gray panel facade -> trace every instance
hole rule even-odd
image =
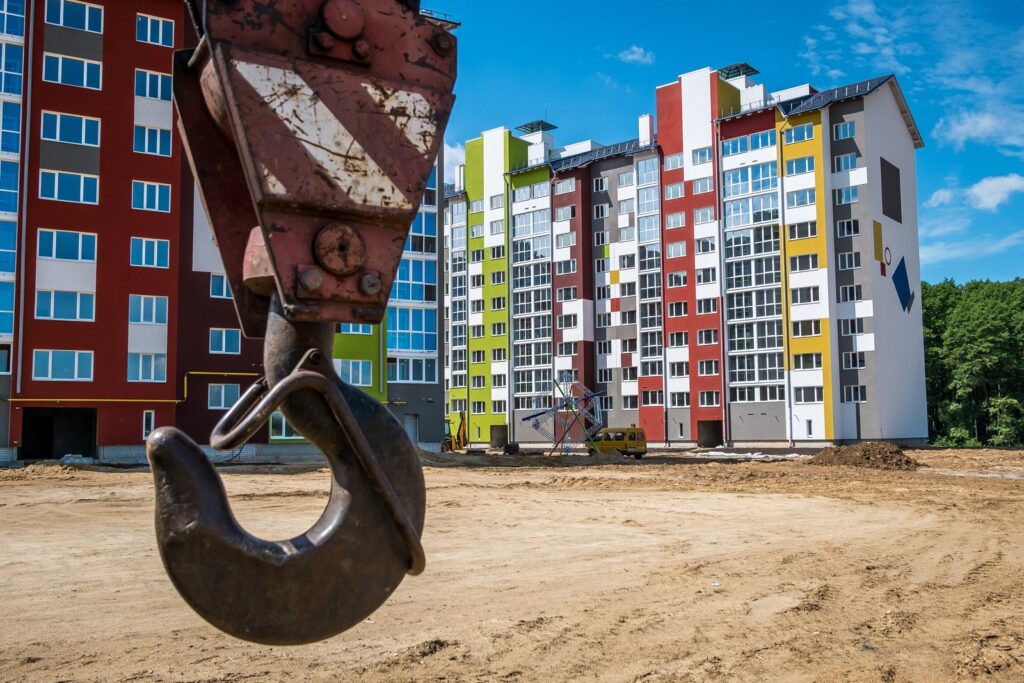
[[[44,51],[56,54],[69,56],[96,61],[103,61],[103,35],[75,29],[71,29],[47,23],[44,28],[43,37],[43,43]]]
[[[39,158],[40,168],[51,170],[63,171],[94,175],[100,175],[100,148],[48,141],[41,141],[40,146],[40,154]]]
[[[844,303],[842,293],[844,287],[860,286],[861,300],[869,301],[874,299],[872,269],[881,267],[874,259],[873,221],[869,211],[871,184],[859,186],[859,194],[857,203],[841,205],[835,203],[836,196],[831,197],[834,223],[830,228],[835,231],[835,263],[831,264],[840,304]],[[855,337],[841,335],[840,322],[833,323],[838,342],[838,357],[832,360],[840,367],[840,385],[834,401],[843,401],[844,386],[866,386],[868,402],[856,404],[858,430],[857,439],[882,438],[877,408],[873,403],[877,390],[874,359],[874,352],[865,352],[866,368],[857,370],[842,370],[844,354],[854,352]],[[866,128],[863,99],[858,99],[833,105],[830,110],[830,120],[833,125],[843,122],[853,122],[855,126],[855,137],[844,140],[831,140],[831,163],[834,170],[834,158],[845,154],[858,153],[857,169],[865,166]],[[859,268],[848,270],[839,270],[839,254],[857,251],[862,262]],[[858,233],[848,237],[840,237],[839,228],[841,221],[857,221]],[[874,318],[864,319],[864,333],[874,333]],[[868,169],[869,179],[879,173],[878,169]]]
[[[733,442],[754,441],[786,441],[786,404],[782,402],[759,402],[757,403],[734,403],[730,405],[730,426],[731,434]]]

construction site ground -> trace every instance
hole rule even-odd
[[[52,465],[0,471],[0,681],[283,681],[582,680],[621,681],[756,680],[859,681],[1024,680],[1024,452],[919,450],[908,453],[924,466],[912,472],[812,465],[803,460],[699,463],[670,454],[637,461],[578,458],[432,456],[428,465],[427,572],[405,580],[391,600],[359,627],[327,642],[295,649],[240,643],[206,625],[181,601],[163,572],[154,542],[152,480],[147,472],[80,471]],[[223,475],[239,519],[253,533],[278,539],[304,531],[325,505],[326,471],[228,468]]]

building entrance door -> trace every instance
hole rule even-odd
[[[96,410],[90,409],[25,408],[22,427],[22,445],[19,451],[19,459],[30,460],[59,459],[66,455],[78,455],[88,457],[96,457]]]
[[[711,448],[723,445],[723,423],[720,421],[698,421],[698,446],[704,448]]]
[[[415,445],[419,446],[419,416],[414,414],[406,414],[403,418],[403,425],[406,432],[410,439]]]

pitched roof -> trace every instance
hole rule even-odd
[[[897,81],[893,73],[859,82],[805,95],[780,102],[766,102],[764,107],[755,107],[747,111],[722,117],[721,120],[731,119],[775,107],[786,117],[793,116],[823,109],[833,104],[867,96],[888,83],[891,87],[898,106],[916,147],[920,148],[924,146],[923,139]]]

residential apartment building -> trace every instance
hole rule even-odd
[[[734,444],[821,443],[875,439],[919,441],[927,437],[921,307],[914,302],[920,286],[914,153],[923,143],[895,78],[888,76],[821,92],[806,85],[770,94],[753,80],[755,69],[742,63],[721,70],[695,70],[656,90],[658,134],[650,117],[640,117],[637,139],[605,147],[589,141],[557,149],[547,122],[520,127],[520,138],[500,127],[467,144],[467,161],[444,221],[450,269],[446,285],[446,333],[451,342],[446,399],[453,420],[465,413],[472,443],[541,442],[530,416],[553,404],[568,383],[577,380],[599,394],[607,426],[643,426],[650,441],[671,444]]]
[[[204,443],[213,426],[262,371],[262,342],[242,337],[221,259],[183,154],[171,94],[172,52],[196,41],[181,0],[8,2],[0,2],[0,44],[4,69],[0,78],[0,406],[0,459],[37,459],[73,454],[98,456],[107,461],[136,461],[144,457],[144,440],[156,426],[175,425]],[[345,378],[389,404],[414,438],[428,446],[441,442],[443,428],[443,402],[438,367],[440,361],[437,222],[439,177],[435,176],[406,248],[386,324],[369,329],[347,325],[339,329],[336,366]],[[242,455],[274,458],[310,451],[278,414]]]

